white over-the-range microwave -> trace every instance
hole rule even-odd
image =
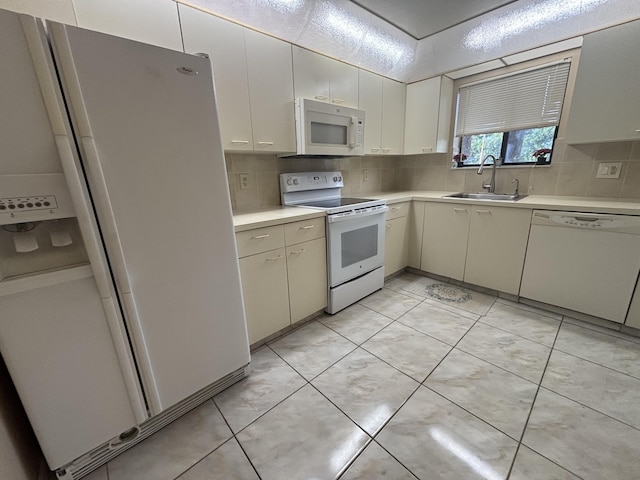
[[[297,155],[355,156],[364,154],[364,140],[365,112],[357,109],[298,97],[295,101],[295,110]]]

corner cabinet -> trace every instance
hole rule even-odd
[[[441,76],[410,84],[406,88],[406,100],[404,154],[445,153],[449,150],[451,114],[453,98],[453,81],[447,77]]]
[[[326,245],[324,217],[319,217],[314,219],[250,230],[235,233],[238,252],[246,319],[250,344],[254,344],[303,319],[327,306]]]
[[[423,231],[421,270],[499,291],[517,295],[519,290],[525,256],[531,217],[531,210],[511,207],[489,207],[467,204],[439,203],[426,203]]]
[[[640,56],[637,51],[640,44],[640,20],[631,22],[592,33],[585,36],[581,51],[575,85],[565,132],[565,141],[570,144],[640,140],[640,97],[637,92],[640,73]]]
[[[257,32],[193,8],[179,5],[185,52],[190,53],[204,52],[210,56],[214,72],[217,105],[220,117],[223,146],[226,151],[245,151],[292,152],[296,150],[293,99],[293,71],[290,44]]]

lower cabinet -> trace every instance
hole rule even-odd
[[[640,330],[640,286],[636,285],[636,288],[633,296],[631,302],[625,323],[626,326],[635,328]]]
[[[249,340],[250,345],[290,325],[289,300],[286,257],[284,248],[266,252],[246,257],[239,260]]]
[[[291,322],[293,323],[327,307],[326,245],[326,238],[322,237],[317,239],[286,247],[289,303]]]
[[[475,206],[467,204],[435,203],[425,203],[421,264],[420,269],[425,271],[515,295],[518,294],[526,250],[527,240],[530,226],[531,210],[511,207]]]
[[[297,222],[239,232],[235,235],[240,257],[239,261],[247,325],[250,345],[255,343],[304,318],[326,307],[327,302],[326,247],[324,216],[305,221]]]
[[[519,291],[526,251],[531,219],[532,210],[517,208],[472,206],[465,268],[464,281],[473,284],[516,295]]]
[[[389,206],[389,210],[386,218],[385,249],[384,264],[386,276],[393,274],[403,269],[408,265],[409,223],[409,219],[408,215],[411,207],[411,202],[402,202],[404,203],[393,204]]]
[[[464,275],[471,209],[471,205],[461,205],[446,203],[426,203],[425,207],[423,228],[422,251],[420,269],[424,271],[444,276],[458,280],[463,280]]]

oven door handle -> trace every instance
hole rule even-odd
[[[328,223],[334,223],[346,221],[353,221],[362,218],[375,215],[384,214],[388,211],[388,206],[385,206],[381,208],[377,208],[376,210],[359,213],[347,215],[342,216],[338,214],[334,215],[328,215],[327,218]]]

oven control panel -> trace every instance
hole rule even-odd
[[[284,173],[280,175],[280,185],[282,193],[291,192],[326,189],[335,188],[342,188],[344,184],[341,172],[302,172],[300,173]]]

